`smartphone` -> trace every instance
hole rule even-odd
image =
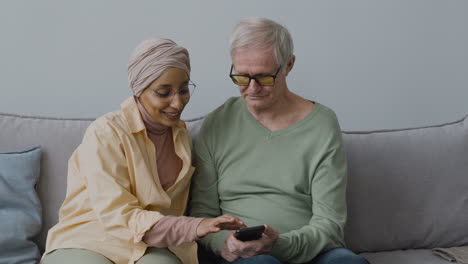
[[[264,225],[260,225],[260,226],[249,227],[236,230],[235,232],[235,236],[238,240],[243,241],[248,241],[260,239],[262,234],[263,233],[265,228]]]

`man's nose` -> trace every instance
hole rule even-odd
[[[252,78],[249,83],[247,89],[251,91],[256,92],[261,89],[261,87],[254,78]]]

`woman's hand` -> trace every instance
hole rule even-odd
[[[214,233],[218,232],[222,230],[235,230],[246,227],[244,223],[238,218],[231,215],[226,214],[215,218],[205,218],[198,226],[196,232],[199,238],[203,237],[210,233]]]

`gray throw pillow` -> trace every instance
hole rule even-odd
[[[38,247],[32,240],[41,231],[41,205],[35,189],[40,173],[41,147],[34,147],[36,148],[21,152],[0,153],[0,259],[0,263],[37,263],[40,257],[40,253]]]

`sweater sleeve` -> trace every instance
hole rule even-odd
[[[78,148],[70,161],[75,163],[74,167],[84,178],[92,209],[108,234],[131,243],[137,243],[141,242],[143,235],[163,216],[160,212],[144,210],[137,199],[131,191],[130,177],[128,165],[122,145],[122,141],[114,130],[110,127],[105,125],[98,127],[92,125],[86,133],[82,143]]]
[[[333,137],[332,141],[325,152],[312,178],[311,191],[313,215],[308,224],[299,229],[280,234],[279,238],[272,250],[272,254],[280,260],[289,263],[304,263],[308,262],[324,250],[340,247],[344,247],[344,227],[346,220],[346,173],[347,169],[345,153],[342,144],[341,133],[338,129]]]
[[[197,169],[193,176],[191,188],[190,215],[196,217],[202,217],[207,218],[216,217],[221,215],[218,193],[218,177],[213,156],[209,149],[208,145],[210,137],[206,130],[207,127],[206,120],[194,145],[194,162]],[[199,240],[202,245],[213,252],[219,255],[222,249],[226,236],[227,238],[228,231],[219,231],[221,232],[209,234]]]

